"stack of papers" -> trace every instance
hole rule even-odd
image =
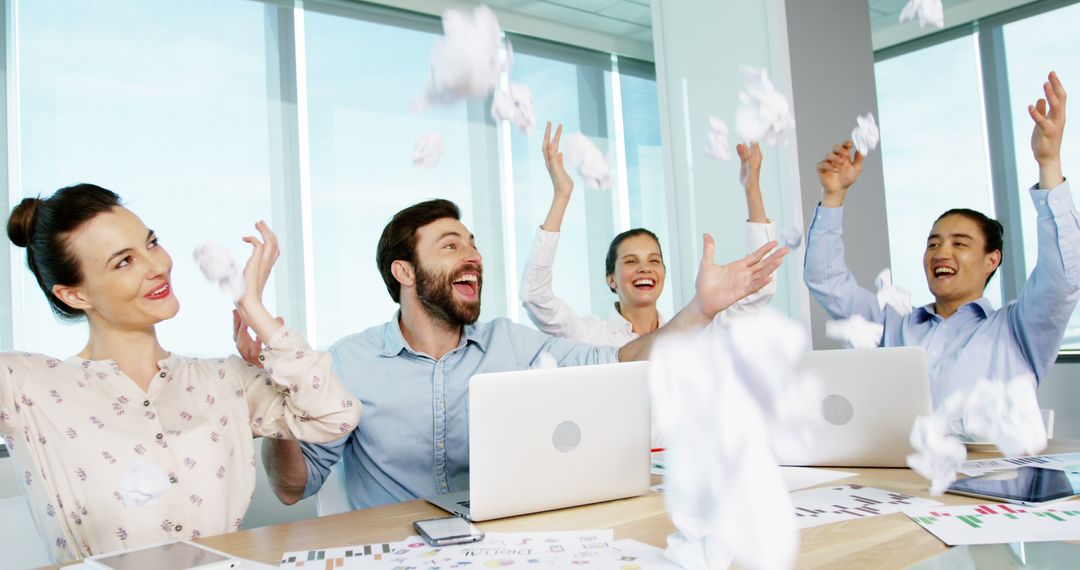
[[[632,540],[615,541],[611,529],[573,532],[489,533],[481,542],[437,548],[429,546],[420,537],[411,536],[402,541],[287,553],[283,553],[280,568],[329,568],[345,570],[360,569],[432,568],[446,569],[527,566],[558,568],[598,568],[627,570],[672,569],[678,568],[666,560],[663,550]]]

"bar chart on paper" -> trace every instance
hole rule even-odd
[[[896,492],[853,484],[799,491],[790,494],[799,528],[805,528],[838,522],[900,512],[910,508],[927,507],[941,504],[936,501],[915,497]]]
[[[991,544],[1026,541],[1031,542],[1069,540],[1080,540],[1080,502],[1067,502],[1045,507],[1021,507],[1016,505],[996,504],[932,508],[904,511],[910,518],[950,546],[963,545]]]

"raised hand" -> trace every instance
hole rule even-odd
[[[1041,98],[1033,105],[1028,106],[1029,113],[1035,123],[1031,138],[1031,145],[1034,156],[1040,167],[1040,188],[1050,189],[1064,181],[1061,174],[1060,153],[1065,122],[1066,92],[1056,72],[1051,72],[1043,86],[1045,98]]]
[[[718,313],[743,298],[758,291],[772,280],[772,275],[781,264],[784,256],[790,251],[787,246],[769,254],[777,245],[777,242],[769,242],[748,256],[725,265],[715,264],[715,243],[711,235],[705,233],[702,258],[695,284],[696,293],[694,301],[707,319],[711,319]]]
[[[238,318],[252,328],[260,339],[269,339],[280,326],[265,308],[262,299],[262,294],[274,265],[280,254],[277,238],[265,222],[260,221],[255,225],[261,236],[261,240],[252,236],[243,237],[243,241],[250,244],[253,248],[251,256],[244,267],[243,274],[245,282],[245,294],[236,305]],[[246,326],[243,332],[246,336]]]
[[[825,194],[823,204],[829,207],[836,207],[842,205],[847,192],[860,175],[864,158],[862,154],[857,151],[852,155],[853,143],[848,140],[841,144],[834,145],[832,151],[828,153],[825,159],[817,164],[819,178]]]
[[[750,144],[738,144],[736,148],[740,161],[740,182],[746,191],[757,190],[760,188],[760,174],[763,157],[759,144],[755,142]]]
[[[559,152],[559,147],[563,126],[559,124],[552,140],[551,133],[552,123],[547,121],[542,148],[546,166],[556,195],[570,196],[574,186],[573,180],[565,169],[563,153]]]
[[[748,221],[756,223],[767,223],[768,219],[766,215],[760,185],[760,174],[763,157],[759,144],[755,142],[751,144],[738,144],[736,148],[740,161],[740,182],[743,186],[745,191],[748,215]]]

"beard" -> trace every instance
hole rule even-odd
[[[452,326],[461,326],[473,324],[477,321],[481,310],[480,297],[482,286],[482,271],[480,267],[474,264],[466,265],[453,275],[427,271],[422,265],[417,263],[416,286],[417,296],[422,305],[427,309],[432,318]],[[458,301],[454,296],[453,281],[466,271],[475,271],[478,275],[476,284],[477,298],[476,303],[466,303]]]

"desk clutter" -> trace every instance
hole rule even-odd
[[[664,570],[679,568],[666,560],[663,550],[630,539],[614,540],[613,531],[609,529],[573,532],[489,533],[481,542],[437,548],[429,546],[419,536],[410,536],[401,541],[284,553],[279,568],[312,570],[409,569],[444,570],[464,568],[512,568],[521,566],[555,568],[596,568],[626,570]]]

